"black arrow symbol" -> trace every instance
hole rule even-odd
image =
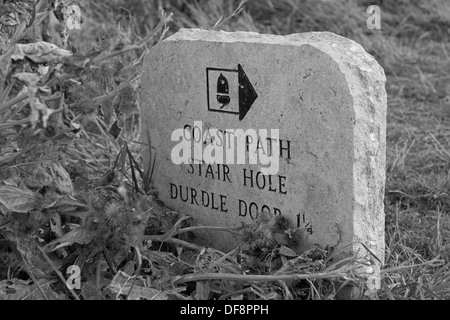
[[[254,88],[240,64],[239,64],[237,69],[228,69],[209,67],[206,68],[206,79],[207,101],[208,111],[239,115],[240,122],[245,116],[258,96]],[[238,111],[235,111],[235,109],[229,110],[224,109],[224,107],[229,105],[232,100],[229,94],[226,77],[221,73],[225,73],[229,72],[238,73]],[[209,72],[214,72],[216,71],[221,72],[217,82],[217,94],[210,96],[210,87]],[[222,105],[215,109],[210,102],[214,100],[214,99]],[[234,82],[232,85],[236,85]]]
[[[241,65],[238,63],[238,77],[239,87],[238,91],[239,95],[239,120],[241,121],[245,116],[254,102],[258,96],[253,86],[249,80]]]

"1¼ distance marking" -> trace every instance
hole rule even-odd
[[[297,228],[301,228],[301,227],[305,229],[310,235],[313,233],[313,229],[312,225],[308,222],[306,222],[306,218],[304,212],[303,214],[299,213],[297,215]]]

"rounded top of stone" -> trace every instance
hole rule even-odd
[[[239,31],[235,32],[217,31],[211,31],[202,29],[190,28],[183,28],[168,38],[164,41],[202,41],[228,43],[237,43],[241,42],[253,44],[263,44],[282,45],[297,46],[310,45],[333,57],[337,56],[341,59],[345,60],[352,65],[358,65],[359,68],[368,71],[372,71],[377,68],[384,76],[384,72],[373,56],[366,52],[360,44],[352,40],[331,32],[316,32],[296,33],[284,36],[280,35],[262,34],[255,32],[249,32]]]

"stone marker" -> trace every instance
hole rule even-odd
[[[295,225],[307,232],[307,244],[343,248],[349,251],[363,250],[362,242],[383,261],[384,257],[384,209],[386,108],[385,75],[378,63],[355,42],[329,32],[318,32],[280,36],[243,32],[216,32],[197,29],[183,29],[153,48],[147,56],[141,81],[142,135],[146,140],[148,133],[156,155],[153,182],[160,198],[169,207],[194,217],[203,225],[240,226],[242,222],[251,222],[263,210],[289,217]],[[236,242],[228,232],[209,233],[209,244],[223,250],[233,249]]]

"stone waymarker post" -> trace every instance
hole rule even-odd
[[[386,104],[385,76],[381,67],[359,44],[331,33],[323,32],[279,36],[242,32],[215,32],[196,29],[183,29],[153,48],[147,57],[141,82],[142,137],[149,135],[155,154],[154,183],[160,199],[173,209],[191,215],[204,225],[237,226],[256,218],[261,211],[284,215],[306,232],[308,245],[333,246],[350,250],[360,250],[362,242],[383,260],[384,245],[384,209]],[[236,243],[228,232],[209,233],[210,244],[224,250],[232,249]]]

